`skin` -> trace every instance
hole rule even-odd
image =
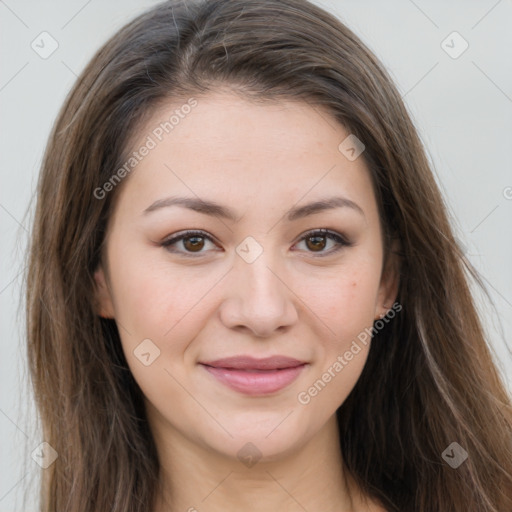
[[[397,276],[392,267],[384,268],[381,225],[368,169],[362,157],[350,162],[337,147],[350,134],[323,110],[304,102],[252,103],[225,90],[198,97],[198,105],[144,157],[122,185],[107,232],[103,263],[96,271],[98,314],[116,320],[129,366],[145,397],[148,418],[162,465],[162,492],[158,497],[155,512],[248,510],[253,511],[384,511],[371,501],[366,502],[345,470],[339,448],[335,412],[354,387],[365,364],[370,344],[365,345],[307,405],[298,402],[298,393],[305,391],[346,351],[361,332],[387,311],[397,296]],[[267,396],[249,396],[230,389],[209,374],[198,362],[243,354],[258,358],[280,354],[308,362],[296,380],[282,390]],[[151,204],[172,195],[212,200],[235,210],[237,222],[175,206],[163,207],[144,213]],[[284,215],[290,208],[335,195],[348,198],[361,208],[338,207],[289,222]],[[347,237],[352,244],[332,253],[337,244],[328,238],[321,239],[319,248],[301,238],[307,233],[324,227]],[[159,109],[139,133],[133,149],[140,147],[149,134],[182,103],[174,101]],[[160,244],[171,235],[189,229],[203,230],[215,240],[199,239],[198,254],[188,239],[176,242],[173,252]],[[247,236],[253,237],[264,251],[250,264],[235,251]],[[146,367],[133,352],[147,338],[160,350],[160,355]],[[250,441],[262,457],[251,468],[236,455]]]

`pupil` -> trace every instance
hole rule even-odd
[[[319,249],[323,249],[325,246],[325,237],[323,236],[313,236],[315,237],[310,237],[309,236],[308,241],[313,241],[313,248]]]
[[[202,242],[201,244],[202,237],[198,236],[191,236],[193,237],[189,237],[184,240],[185,246],[188,249],[193,249],[191,250],[197,249],[201,249],[202,247]]]

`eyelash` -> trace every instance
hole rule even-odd
[[[333,240],[338,246],[327,252],[319,253],[310,252],[316,257],[324,257],[339,251],[344,247],[349,247],[353,244],[340,234],[326,229],[319,229],[317,230],[309,231],[302,236],[297,243],[299,243],[309,238],[314,237],[319,235]],[[199,230],[189,230],[165,240],[160,244],[170,252],[180,254],[186,257],[199,257],[204,251],[195,253],[175,251],[171,250],[170,247],[181,240],[195,236],[207,239],[215,244],[215,240],[203,231]]]

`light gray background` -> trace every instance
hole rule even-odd
[[[402,0],[386,1],[316,1],[339,16],[381,59],[395,80],[417,125],[450,208],[457,235],[467,248],[466,254],[482,275],[496,307],[495,312],[481,293],[475,289],[499,367],[512,391],[512,359],[510,353],[512,326],[512,155],[511,151],[512,117],[512,0],[450,1]],[[23,319],[19,311],[23,256],[30,220],[24,217],[27,207],[33,204],[33,192],[47,136],[66,94],[90,57],[113,32],[155,1],[113,0],[56,0],[41,2],[34,0],[0,0],[0,115],[2,125],[0,211],[1,246],[0,267],[0,387],[0,512],[20,511],[23,490],[36,489],[38,468],[29,456],[42,440],[36,428],[36,418],[30,398],[24,353]],[[30,46],[42,31],[48,31],[60,46],[49,58],[43,60]],[[470,46],[461,56],[453,60],[440,44],[454,31],[458,31]],[[461,47],[460,41],[447,39],[454,51]],[[30,510],[36,510],[34,498],[29,496]]]

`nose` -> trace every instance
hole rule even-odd
[[[249,263],[237,256],[229,276],[229,280],[225,284],[226,296],[222,303],[220,310],[221,320],[226,327],[240,331],[246,331],[254,336],[263,338],[271,336],[277,331],[285,331],[297,321],[298,317],[296,302],[298,300],[292,290],[293,284],[287,281],[283,265],[278,265],[275,259],[270,257],[269,252],[265,251],[254,261]]]

